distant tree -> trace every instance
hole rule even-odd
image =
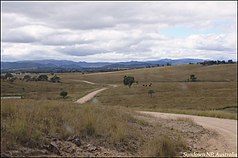
[[[41,75],[39,76],[38,76],[37,80],[40,81],[48,81],[48,76],[46,75]]]
[[[33,76],[31,79],[31,81],[37,81],[38,79],[38,77],[37,76]]]
[[[9,79],[9,81],[11,84],[18,78],[15,77],[13,77]]]
[[[165,64],[168,66],[171,66],[171,64],[169,63]]]
[[[65,91],[61,91],[63,92],[60,92],[60,97],[61,95],[64,99],[68,94],[69,93]]]
[[[128,76],[124,76],[123,83],[124,85],[129,87],[129,89],[134,82],[135,84],[135,80],[134,77]]]
[[[10,73],[6,73],[5,76],[6,79],[12,78],[14,76]]]
[[[31,76],[27,75],[26,74],[23,78],[23,80],[28,81],[30,81],[31,80]]]
[[[148,93],[152,98],[152,94],[156,93],[155,92],[154,90],[149,90]]]
[[[233,61],[232,60],[228,60],[228,63],[233,63]]]
[[[190,81],[194,82],[197,81],[197,77],[193,74],[191,75],[190,76]]]
[[[60,81],[60,77],[59,77],[55,75],[55,76],[50,79],[51,82],[55,83],[59,83]]]
[[[1,79],[4,80],[6,79],[6,76],[5,75],[1,75]]]

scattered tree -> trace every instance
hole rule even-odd
[[[5,75],[1,75],[1,79],[3,80],[7,79]]]
[[[39,76],[38,76],[37,80],[40,81],[48,81],[48,76],[46,75],[41,75]]]
[[[6,73],[5,76],[6,79],[9,79],[13,77],[14,76],[10,73]]]
[[[31,80],[31,76],[27,75],[26,74],[23,78],[23,80],[28,81],[30,81]]]
[[[31,80],[32,81],[37,81],[38,79],[38,77],[37,76],[33,76]]]
[[[63,92],[60,92],[60,97],[61,95],[64,99],[68,94],[69,93],[65,91],[61,91]]]
[[[9,81],[11,84],[18,78],[14,77],[11,77],[9,80]]]
[[[209,65],[220,64],[231,64],[236,63],[231,60],[229,60],[226,62],[225,60],[219,61],[221,60],[214,61],[216,60],[206,60],[208,61],[198,62],[198,64],[201,64],[205,66],[205,65]]]
[[[60,77],[59,77],[55,75],[55,76],[50,79],[51,82],[55,83],[59,83],[60,81]]]
[[[133,83],[135,83],[135,81],[134,77],[128,76],[124,76],[123,82],[125,86],[128,86],[130,88]]]
[[[191,75],[190,76],[190,81],[194,82],[197,81],[197,77],[193,74]]]
[[[154,90],[149,90],[148,93],[152,98],[152,94],[156,93],[155,92]]]

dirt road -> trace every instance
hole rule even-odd
[[[164,113],[156,112],[138,111],[141,113],[149,115],[159,119],[159,118],[172,119],[176,119],[180,117],[192,119],[194,122],[208,129],[215,130],[219,135],[218,139],[210,142],[201,142],[201,146],[204,145],[203,143],[207,144],[210,143],[212,147],[210,150],[214,149],[215,148],[220,152],[233,152],[237,153],[237,120],[224,119],[208,117],[190,115],[178,114]],[[109,88],[105,87],[90,93],[76,101],[76,103],[82,104],[90,100],[96,95],[102,91],[103,91]],[[112,87],[117,87],[117,85],[108,85]]]
[[[219,139],[221,140],[215,140],[217,141],[213,143],[221,143],[219,144],[214,144],[218,149],[218,151],[223,152],[236,152],[237,154],[237,120],[224,119],[207,117],[197,116],[180,114],[162,113],[158,112],[154,112],[138,111],[141,113],[149,115],[159,119],[160,118],[171,119],[175,119],[181,117],[185,118],[189,118],[193,120],[196,123],[208,129],[211,129],[217,131],[220,135]]]
[[[88,84],[92,84],[93,85],[98,83],[96,83],[84,80],[73,80],[71,81],[76,81],[83,82]]]
[[[74,103],[78,103],[81,104],[85,103],[90,100],[93,99],[94,95],[95,96],[102,91],[106,90],[107,89],[108,89],[108,87],[106,88],[102,88],[100,89],[92,92],[79,99]],[[76,80],[78,81],[90,84],[98,84],[96,83],[84,80]],[[107,85],[115,88],[116,87],[118,87],[118,85],[111,84],[107,84]]]
[[[6,97],[1,97],[1,99],[22,99],[22,96],[4,96]]]
[[[79,99],[74,103],[77,103],[82,104],[90,100],[96,95],[102,91],[106,90],[107,89],[109,88],[101,88],[101,89],[94,91],[90,93]]]

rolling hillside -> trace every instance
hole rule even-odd
[[[123,106],[132,108],[143,109],[154,111],[169,111],[179,113],[188,113],[200,115],[206,115],[218,117],[222,117],[225,115],[234,115],[237,111],[237,79],[236,77],[237,73],[236,64],[231,64],[227,65],[215,65],[211,66],[193,65],[184,65],[165,67],[142,69],[121,71],[119,72],[97,73],[81,75],[83,74],[74,74],[74,77],[85,80],[102,84],[117,84],[121,86],[109,89],[103,92],[96,97],[97,101],[101,104],[111,106]],[[139,84],[134,84],[130,89],[122,84],[123,77],[126,75],[134,76],[135,80],[139,81]],[[198,82],[185,82],[191,74],[195,74],[198,78]],[[73,74],[62,74],[62,78],[71,78]],[[148,94],[148,90],[154,90],[155,92],[151,98]],[[142,85],[148,85],[152,83],[151,87],[146,87]]]

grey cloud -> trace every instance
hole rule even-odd
[[[42,40],[38,42],[44,45],[61,46],[71,46],[77,44],[88,44],[94,42],[94,40],[88,40],[80,38],[80,34],[79,36],[77,36],[74,34],[66,34],[68,33],[64,34],[63,32],[63,34],[59,33],[55,33],[51,35],[46,37],[45,39],[40,39]]]
[[[110,51],[104,49],[98,48],[93,48],[89,46],[67,46],[63,48],[56,48],[56,51],[58,51],[64,54],[72,56],[85,56],[97,54],[106,53]]]
[[[53,48],[48,52],[59,54],[70,57],[97,57],[99,54],[103,60],[103,55],[115,52],[118,58],[123,60],[127,57],[133,59],[144,59],[162,56],[176,56],[180,47],[185,50],[179,54],[186,56],[186,52],[197,51],[205,51],[209,52],[218,51],[223,52],[230,51],[235,52],[235,39],[230,40],[225,36],[219,39],[213,38],[207,38],[181,39],[178,37],[173,38],[162,36],[160,33],[161,28],[172,27],[176,25],[191,27],[195,30],[198,29],[217,28],[215,21],[218,19],[232,19],[229,24],[230,28],[235,28],[236,24],[236,8],[233,6],[234,2],[209,2],[207,3],[195,2],[104,2],[2,2],[2,8],[3,22],[2,27],[3,33],[2,42],[10,42],[14,44],[24,43],[28,43],[33,46],[37,44],[37,49],[43,49],[48,46]],[[225,33],[234,33],[235,31],[231,29],[221,28],[217,34],[222,33],[222,29],[226,29]],[[11,48],[13,49],[6,49],[5,56],[9,50],[13,53],[18,47]],[[31,54],[36,52],[30,50],[26,50]],[[225,43],[223,39],[228,39]],[[211,52],[211,57],[215,54]],[[38,53],[40,57],[42,53]]]
[[[191,23],[195,18],[197,22],[203,19],[208,20],[212,18],[221,16],[226,17],[234,17],[236,13],[231,11],[226,12],[219,10],[225,6],[230,7],[232,3],[215,3],[219,7],[215,8],[214,6],[212,12],[209,6],[213,6],[213,3],[208,3],[208,7],[202,4],[198,2],[173,2],[173,4],[169,2],[160,3],[156,2],[147,3],[145,2],[140,2],[136,3],[132,2],[87,2],[43,2],[39,3],[33,2],[17,2],[13,3],[5,2],[3,5],[3,11],[8,13],[15,12],[40,21],[44,21],[50,25],[57,27],[61,27],[75,29],[92,29],[114,27],[120,24],[140,25],[154,23],[152,24],[167,23],[172,24]]]
[[[3,36],[2,40],[3,42],[16,43],[32,43],[37,41],[37,39],[29,35],[23,34],[9,34],[5,36]]]
[[[200,46],[195,48],[199,50],[215,51],[222,51],[220,52],[227,51],[235,51],[235,48],[231,48],[220,45],[218,45],[220,46],[216,45],[212,46],[214,45],[211,45],[207,46]]]

